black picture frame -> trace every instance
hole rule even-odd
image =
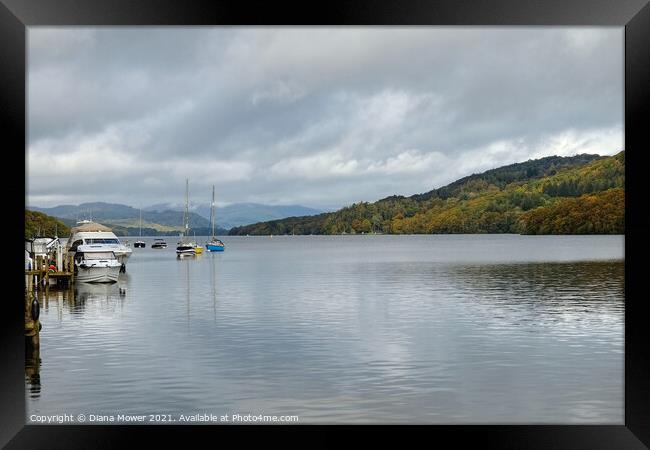
[[[5,153],[5,175],[19,179],[5,182],[6,199],[12,199],[12,210],[8,217],[11,233],[6,242],[10,263],[5,275],[8,286],[4,300],[1,333],[2,370],[0,424],[0,443],[7,448],[95,448],[131,447],[134,437],[154,437],[165,442],[172,436],[186,438],[189,445],[198,445],[207,434],[248,432],[252,428],[236,426],[49,426],[25,425],[24,339],[23,334],[23,292],[17,280],[24,275],[19,263],[23,250],[20,234],[24,228],[25,184],[20,183],[20,168],[25,173],[24,160],[8,157],[26,151],[26,27],[40,25],[454,25],[598,25],[625,27],[625,140],[626,160],[625,309],[625,425],[563,426],[516,425],[490,426],[424,426],[430,444],[450,439],[458,446],[470,442],[497,448],[551,448],[626,449],[647,448],[650,444],[650,402],[649,331],[644,300],[644,259],[648,252],[648,220],[644,216],[649,209],[644,203],[645,152],[649,150],[643,122],[650,109],[650,6],[646,0],[553,0],[541,2],[534,0],[493,0],[482,2],[444,0],[324,2],[320,4],[259,1],[198,0],[181,2],[166,0],[83,0],[0,0],[0,111]],[[297,425],[276,427],[258,426],[253,429],[279,431],[297,427],[310,430],[314,427]],[[395,431],[391,426],[372,430],[375,436],[384,437]],[[339,444],[337,439],[318,432],[317,441]]]

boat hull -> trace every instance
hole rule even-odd
[[[114,253],[117,259],[121,264],[126,265],[127,260],[128,260],[131,255],[132,251],[130,248],[123,248],[125,249],[120,249],[114,250]]]
[[[135,242],[134,245],[135,248],[145,248],[146,244],[143,242]]]
[[[87,283],[113,283],[118,281],[120,266],[114,266],[110,267],[97,267],[87,268],[79,267],[76,276],[76,281]]]
[[[222,252],[225,250],[225,246],[216,244],[206,244],[205,249],[211,252]]]

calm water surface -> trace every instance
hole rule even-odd
[[[27,368],[28,421],[31,414],[236,414],[298,415],[301,423],[623,423],[624,293],[623,236],[440,235],[436,236],[339,236],[223,237],[227,251],[179,261],[175,255],[176,238],[168,238],[169,249],[151,249],[152,237],[144,249],[135,249],[119,282],[112,285],[78,284],[68,291],[51,291],[42,301],[40,363]]]

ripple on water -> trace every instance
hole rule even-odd
[[[372,236],[306,237],[224,238],[228,250],[222,254],[204,254],[194,260],[176,260],[173,250],[136,249],[119,283],[107,286],[77,285],[72,293],[51,292],[42,309],[41,362],[38,377],[28,377],[28,410],[52,415],[63,409],[72,412],[186,413],[199,411],[220,414],[237,412],[298,414],[303,422],[336,423],[623,423],[623,342],[624,287],[623,238],[616,236],[533,237],[517,236]]]

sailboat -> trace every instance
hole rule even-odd
[[[178,244],[176,250],[177,256],[180,258],[190,256],[195,256],[196,252],[195,248],[195,244],[189,242],[187,237],[189,229],[189,181],[190,180],[186,179],[186,205],[184,213],[184,232],[182,235],[181,240]]]
[[[145,242],[141,240],[142,234],[142,210],[140,207],[140,228],[139,232],[140,240],[139,240],[134,243],[134,247],[139,248],[143,248],[146,246]]]
[[[211,227],[211,240],[205,244],[208,251],[213,252],[220,251],[224,251],[225,247],[224,243],[220,240],[216,238],[215,233],[215,222],[214,218],[215,212],[215,193],[214,186],[213,184],[212,198],[210,219]]]

